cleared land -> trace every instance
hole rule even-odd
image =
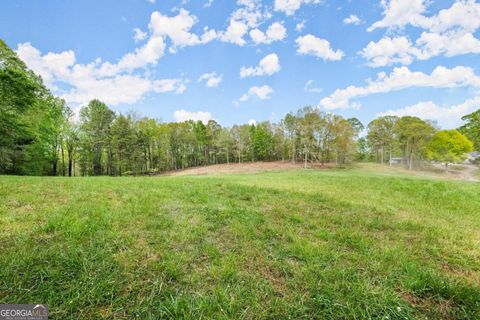
[[[442,165],[431,166],[429,169],[411,171],[401,166],[395,165],[391,166],[368,163],[361,163],[354,165],[354,168],[375,174],[412,176],[426,178],[474,181],[480,181],[480,170],[478,166],[474,165],[460,165],[450,168],[447,173]],[[255,162],[222,164],[191,168],[164,173],[163,175],[172,176],[210,175],[236,174],[241,173],[256,173],[272,171],[280,171],[298,169],[303,169],[305,165],[301,161],[294,164],[290,162],[277,161],[275,162]],[[321,165],[308,163],[308,169],[320,170],[336,168],[334,164],[327,164]]]
[[[304,170],[298,169],[242,174],[174,177],[86,178],[0,177],[0,303],[48,303],[52,319],[111,319],[208,318],[257,319],[261,318],[324,319],[476,319],[480,318],[480,183],[431,179],[391,171],[378,173],[370,166],[356,169]]]
[[[294,165],[290,162],[274,161],[276,162],[254,162],[222,164],[191,168],[166,173],[165,175],[174,176],[201,175],[233,174],[244,173],[255,173],[271,171],[278,171],[298,169],[304,168],[304,164],[301,162],[296,162]],[[323,169],[332,168],[333,165],[329,164],[322,166],[319,164],[312,165],[310,163],[307,167],[315,169]]]

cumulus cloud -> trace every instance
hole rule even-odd
[[[318,38],[310,34],[296,38],[297,48],[297,53],[304,55],[312,55],[322,59],[326,61],[327,60],[337,61],[342,59],[344,55],[344,52],[340,50],[333,50],[330,45],[329,41],[324,39]]]
[[[307,4],[318,4],[322,2],[321,0],[275,0],[274,5],[275,12],[276,11],[282,11],[287,15],[293,15],[302,5]]]
[[[200,82],[205,81],[205,85],[208,87],[217,87],[222,81],[223,75],[218,75],[214,72],[212,73],[206,73],[200,76],[198,80],[198,82]]]
[[[275,41],[279,41],[283,40],[286,36],[286,28],[282,24],[278,22],[273,22],[268,28],[265,33],[257,28],[251,30],[249,34],[255,44],[269,44]]]
[[[219,39],[222,41],[232,43],[241,46],[245,45],[246,43],[244,36],[248,34],[249,30],[255,28],[266,19],[270,18],[271,16],[268,11],[262,10],[262,5],[260,2],[253,0],[238,0],[237,3],[240,7],[234,11],[230,17],[229,24],[225,32],[219,32]]]
[[[372,31],[378,28],[395,27],[402,27],[408,24],[418,25],[424,22],[425,18],[422,14],[426,11],[426,0],[381,0],[381,4],[384,8],[382,20],[376,22],[370,26],[367,30]]]
[[[356,103],[351,103],[352,99],[363,97],[373,94],[384,93],[401,90],[413,87],[449,88],[470,86],[480,88],[480,77],[476,76],[472,68],[460,66],[449,69],[442,66],[437,66],[430,75],[422,72],[412,72],[406,67],[402,67],[394,68],[392,72],[388,75],[384,72],[378,73],[376,80],[368,80],[368,84],[362,87],[352,86],[342,89],[337,90],[329,96],[324,98],[320,101],[320,105],[329,110],[337,109],[356,108],[361,107]]]
[[[344,24],[349,24],[358,25],[362,23],[361,19],[356,15],[352,14],[351,15],[343,20]]]
[[[196,121],[200,121],[207,125],[208,121],[212,119],[212,114],[211,116],[210,112],[202,111],[195,112],[189,111],[182,109],[181,109],[174,112],[173,117],[176,122],[184,122],[190,120]]]
[[[412,63],[414,56],[418,54],[418,50],[412,47],[412,44],[408,38],[404,36],[400,36],[394,38],[386,37],[377,42],[370,42],[360,53],[363,57],[369,61],[369,65],[373,67],[378,67],[390,65],[395,63],[399,63],[404,65],[408,65]]]
[[[253,76],[268,76],[273,74],[279,72],[281,68],[280,65],[278,56],[274,53],[272,53],[263,58],[259,63],[258,67],[241,67],[240,72],[240,77],[243,78]]]
[[[149,25],[149,34],[138,29],[134,29],[136,41],[147,40],[144,44],[133,51],[124,55],[116,62],[103,61],[99,58],[87,64],[77,64],[75,53],[71,50],[58,53],[51,52],[43,54],[29,43],[20,43],[16,51],[21,59],[26,62],[27,66],[42,77],[49,88],[68,102],[72,104],[84,104],[94,98],[100,99],[109,104],[134,103],[140,100],[149,92],[166,93],[183,93],[186,89],[186,81],[182,79],[151,79],[146,70],[150,67],[156,65],[159,59],[164,55],[168,40],[170,44],[170,51],[174,51],[180,47],[205,43],[212,40],[215,32],[205,29],[201,37],[189,31],[196,22],[196,17],[181,9],[177,16],[169,17],[153,11]]]
[[[171,17],[164,15],[157,11],[152,13],[149,26],[154,36],[167,37],[170,39],[172,45],[169,50],[173,53],[179,48],[188,46],[192,46],[207,43],[217,38],[218,36],[216,31],[205,27],[202,35],[199,36],[191,32],[192,27],[198,22],[196,16],[192,15],[186,10],[182,9],[181,8],[177,16]]]
[[[260,99],[262,100],[266,100],[270,99],[270,95],[274,92],[272,88],[271,87],[267,85],[262,85],[264,86],[256,86],[249,88],[249,90],[244,94],[240,97],[239,101],[246,101],[250,99],[255,96]]]
[[[424,30],[414,43],[403,36],[393,38],[385,37],[377,42],[371,42],[360,53],[368,60],[370,65],[377,67],[395,64],[410,64],[414,59],[424,60],[443,55],[448,57],[472,53],[476,54],[480,53],[480,40],[476,38],[474,34],[480,27],[480,4],[472,0],[457,1],[449,8],[440,10],[437,14],[429,17],[422,15],[426,9],[426,1],[418,0],[393,0],[382,2],[385,8],[383,19],[374,23],[368,30],[371,31],[378,28],[397,28],[411,25]]]
[[[395,115],[400,117],[405,116],[416,116],[428,120],[432,120],[438,123],[443,128],[456,128],[462,124],[462,117],[476,110],[480,104],[480,97],[475,97],[460,104],[451,106],[440,106],[431,101],[422,102],[403,108],[386,111],[378,114],[378,116],[391,115]]]

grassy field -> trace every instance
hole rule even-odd
[[[444,181],[356,168],[340,170],[291,170],[279,172],[190,177],[88,178],[0,177],[0,303],[48,303],[51,319],[159,319],[163,318],[208,319],[480,319],[480,184],[472,182]]]

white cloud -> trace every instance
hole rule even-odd
[[[218,75],[214,72],[212,73],[206,73],[200,76],[198,80],[198,82],[206,81],[205,83],[207,87],[217,87],[222,81],[223,75]]]
[[[324,98],[320,101],[320,105],[329,110],[351,108],[359,108],[359,104],[349,102],[355,98],[362,97],[374,94],[391,92],[413,87],[451,88],[469,86],[478,88],[480,85],[480,77],[476,76],[472,68],[460,66],[449,69],[443,66],[439,66],[434,69],[430,75],[420,72],[412,72],[406,67],[394,68],[392,72],[388,75],[383,72],[379,73],[376,80],[368,80],[368,85],[362,87],[350,86],[344,89],[338,89],[329,96]]]
[[[455,128],[463,124],[461,118],[465,115],[470,113],[476,110],[480,104],[480,96],[467,100],[460,104],[452,106],[440,106],[431,101],[421,102],[404,108],[391,110],[378,114],[378,116],[391,115],[395,115],[400,117],[405,116],[416,116],[423,119],[436,121],[442,128]]]
[[[260,87],[256,86],[249,88],[250,89],[246,92],[248,93],[243,94],[239,100],[240,101],[246,101],[255,96],[260,99],[262,100],[266,100],[270,99],[270,95],[274,92],[272,88],[267,85],[265,85]]]
[[[440,33],[457,28],[467,32],[473,32],[480,27],[480,4],[473,0],[456,0],[450,8],[440,10],[438,14],[428,17],[422,14],[424,14],[430,1],[424,0],[380,0],[384,8],[383,19],[372,24],[367,31],[372,31],[378,28],[394,28],[403,27],[410,24],[410,25],[430,30],[431,32]]]
[[[240,46],[242,46],[247,42],[243,39],[244,35],[248,32],[248,27],[245,23],[237,21],[232,20],[229,25],[227,29],[221,36],[221,40],[225,42],[228,42],[236,44]]]
[[[377,42],[372,42],[360,53],[368,60],[372,66],[383,66],[396,63],[409,64],[415,59],[424,60],[443,55],[449,57],[471,53],[476,54],[480,53],[480,40],[473,35],[480,27],[480,3],[476,3],[475,0],[466,0],[456,1],[451,7],[441,10],[435,15],[429,17],[422,15],[426,9],[426,1],[418,0],[393,0],[381,2],[385,5],[384,18],[376,22],[367,30],[371,31],[377,28],[389,28],[402,27],[408,24],[425,30],[414,43],[407,42],[405,37],[390,38],[386,37]],[[399,45],[396,51],[395,45]]]
[[[343,20],[344,24],[349,24],[358,25],[362,23],[361,19],[356,15],[352,14],[351,15]]]
[[[148,68],[157,64],[159,59],[164,55],[166,47],[170,44],[169,51],[174,52],[179,48],[207,43],[218,37],[217,31],[203,28],[203,33],[199,36],[191,32],[192,27],[197,23],[197,18],[186,10],[180,9],[178,15],[170,17],[156,11],[152,13],[149,25],[149,34],[137,28],[134,29],[135,41],[146,40],[144,44],[133,51],[124,55],[116,62],[103,61],[99,58],[87,64],[77,64],[74,52],[70,50],[59,53],[50,52],[43,55],[29,43],[18,44],[17,53],[22,60],[26,62],[27,66],[37,73],[42,76],[47,86],[56,94],[64,98],[68,103],[83,104],[94,98],[100,99],[109,104],[114,105],[122,103],[134,103],[141,99],[149,92],[156,92],[161,93],[170,92],[179,94],[186,91],[186,81],[182,79],[152,79]]]
[[[251,125],[256,126],[257,125],[257,121],[253,119],[251,119],[248,121],[248,125]]]
[[[381,0],[381,4],[384,8],[383,15],[383,19],[374,23],[371,27],[368,28],[368,31],[372,31],[378,28],[395,27],[402,27],[408,24],[418,25],[424,22],[425,18],[422,14],[426,11],[426,0]]]
[[[219,37],[222,41],[236,44],[242,46],[246,44],[244,37],[249,31],[250,29],[255,28],[266,19],[270,18],[271,14],[267,11],[262,12],[262,6],[260,2],[255,0],[238,0],[237,3],[240,7],[234,11],[230,17],[229,24],[226,31],[220,33]]]
[[[126,72],[130,72],[136,69],[146,67],[149,65],[155,65],[164,54],[165,46],[164,38],[160,37],[152,36],[143,47],[138,48],[132,53],[126,53],[115,65],[109,62],[105,62],[98,66],[95,66],[94,72],[99,76],[113,76],[119,73]]]
[[[328,40],[322,39],[316,37],[310,34],[296,38],[296,42],[298,47],[296,52],[303,55],[312,55],[323,59],[324,60],[330,60],[337,61],[343,59],[344,53],[340,50],[333,51]]]
[[[190,32],[192,28],[197,22],[196,16],[192,15],[186,10],[180,8],[179,15],[172,17],[166,16],[157,11],[152,13],[149,26],[154,36],[164,37],[168,37],[173,45],[170,48],[170,52],[175,52],[178,48],[208,43],[218,37],[216,30],[210,30],[206,26],[202,35],[200,36]]]
[[[449,57],[471,53],[480,54],[480,40],[474,37],[472,33],[466,33],[455,31],[450,31],[442,34],[438,33],[423,32],[420,37],[416,42],[417,47],[419,51],[417,55],[417,59],[425,60],[435,56],[444,55]]]
[[[170,92],[178,94],[184,93],[185,92],[187,88],[184,80],[180,79],[162,79],[158,80],[154,80],[152,83],[152,90],[158,93],[165,93]]]
[[[322,88],[314,87],[312,87],[313,81],[314,80],[308,80],[305,85],[304,87],[304,91],[306,92],[315,93],[320,93],[324,90]]]
[[[241,67],[240,72],[240,77],[243,78],[253,76],[260,76],[271,75],[280,71],[281,67],[280,68],[279,59],[275,52],[264,57],[259,63],[258,67]]]
[[[189,111],[182,109],[181,109],[174,112],[173,117],[176,122],[184,122],[190,120],[196,121],[200,121],[207,125],[208,121],[212,119],[212,117],[210,113],[205,111],[201,111],[195,112]]]
[[[29,43],[23,43],[18,45],[16,52],[20,59],[26,63],[29,68],[33,70],[36,74],[40,75],[47,86],[51,88],[55,89],[55,79],[58,77],[66,77],[71,73],[70,69],[75,63],[76,58],[74,52],[70,50],[59,53],[54,53],[50,52],[46,55],[42,56],[40,51],[34,47]]]
[[[456,31],[453,31],[441,34],[437,33],[423,32],[413,45],[408,38],[404,36],[394,37],[396,38],[385,37],[377,42],[370,42],[360,53],[368,62],[371,67],[378,67],[396,64],[408,65],[414,61],[414,59],[427,60],[433,57],[443,55],[447,57],[471,53],[477,54],[480,53],[480,40],[476,38],[470,33],[464,33]]]
[[[71,104],[84,104],[95,97],[111,105],[115,105],[123,103],[135,103],[141,99],[149,92],[169,92],[180,93],[185,91],[186,87],[183,80],[177,79],[168,79],[152,80],[144,76],[132,74],[135,69],[143,68],[150,64],[155,64],[163,52],[163,45],[162,38],[151,38],[145,46],[124,56],[116,65],[108,62],[102,62],[98,59],[88,64],[77,64],[74,52],[70,50],[59,53],[48,53],[44,55],[29,43],[18,44],[17,53],[27,66],[43,78],[47,86]]]
[[[369,65],[373,67],[387,66],[395,63],[399,63],[404,65],[408,65],[413,62],[414,57],[418,52],[418,50],[412,47],[410,40],[404,36],[400,36],[394,38],[386,37],[377,42],[370,42],[360,53],[363,57],[369,61]]]
[[[146,0],[152,4],[155,4],[156,2],[156,0]]]
[[[138,28],[135,28],[133,29],[134,33],[134,40],[137,42],[141,41],[145,39],[147,39],[146,38],[148,34],[145,32],[144,32]]]
[[[287,15],[293,15],[302,5],[307,4],[318,4],[322,2],[321,0],[275,0],[274,5],[275,12],[276,11],[282,11]]]
[[[265,44],[269,44],[275,41],[279,41],[283,40],[286,36],[286,29],[280,22],[275,22],[270,25],[265,33],[257,28],[251,30],[249,34],[253,41],[257,44],[263,43]]]
[[[305,25],[306,21],[304,20],[302,20],[302,21],[296,24],[295,29],[297,32],[301,32],[305,27]]]
[[[456,2],[449,8],[440,10],[438,14],[434,16],[425,19],[420,25],[422,27],[436,33],[440,33],[457,29],[470,33],[476,31],[480,26],[480,4],[474,0],[461,0]]]

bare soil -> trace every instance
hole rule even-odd
[[[273,162],[258,162],[236,163],[211,165],[202,167],[189,168],[182,170],[172,171],[164,174],[171,176],[202,175],[221,174],[250,173],[255,173],[269,171],[276,171],[289,170],[303,168],[305,164],[298,162],[294,164],[290,162],[277,161]],[[313,164],[309,163],[307,168],[312,169],[325,169],[335,167],[335,164],[324,164],[323,168],[320,164]]]

